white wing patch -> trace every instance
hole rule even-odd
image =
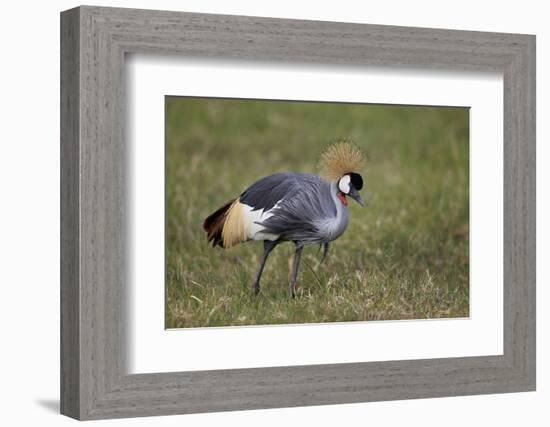
[[[279,204],[278,202],[274,207],[266,211],[262,209],[254,211],[252,207],[243,203],[243,222],[244,220],[248,239],[255,240],[269,240],[273,241],[278,239],[279,235],[263,232],[264,227],[256,223],[264,221],[274,215],[272,212]]]

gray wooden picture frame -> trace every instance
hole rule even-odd
[[[61,13],[61,412],[77,420],[300,406],[535,390],[535,36],[525,35],[262,18],[80,6]],[[504,318],[503,355],[415,360],[145,374],[126,374],[125,290],[127,273],[126,174],[124,60],[127,53],[175,54],[184,56],[349,65],[376,65],[456,70],[486,70],[504,73]]]

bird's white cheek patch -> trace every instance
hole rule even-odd
[[[350,190],[350,176],[348,175],[344,175],[340,180],[338,186],[340,191],[345,194],[348,194]]]

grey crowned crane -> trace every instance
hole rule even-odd
[[[328,147],[322,155],[320,164],[324,177],[301,173],[278,173],[262,178],[250,186],[237,198],[228,202],[205,219],[203,226],[212,245],[228,248],[249,240],[260,240],[264,242],[264,249],[260,266],[253,283],[254,294],[258,294],[260,290],[260,279],[269,254],[281,242],[289,241],[295,243],[295,253],[288,291],[294,298],[301,253],[305,245],[318,244],[323,246],[322,263],[328,253],[329,243],[341,236],[348,224],[348,202],[346,197],[350,197],[364,207],[364,203],[359,193],[363,186],[363,179],[357,171],[362,161],[362,152],[354,145],[347,142],[339,142]]]

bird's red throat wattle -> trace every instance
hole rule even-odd
[[[343,205],[347,206],[348,204],[348,202],[346,198],[345,194],[339,191],[337,194],[338,199],[342,202]]]

